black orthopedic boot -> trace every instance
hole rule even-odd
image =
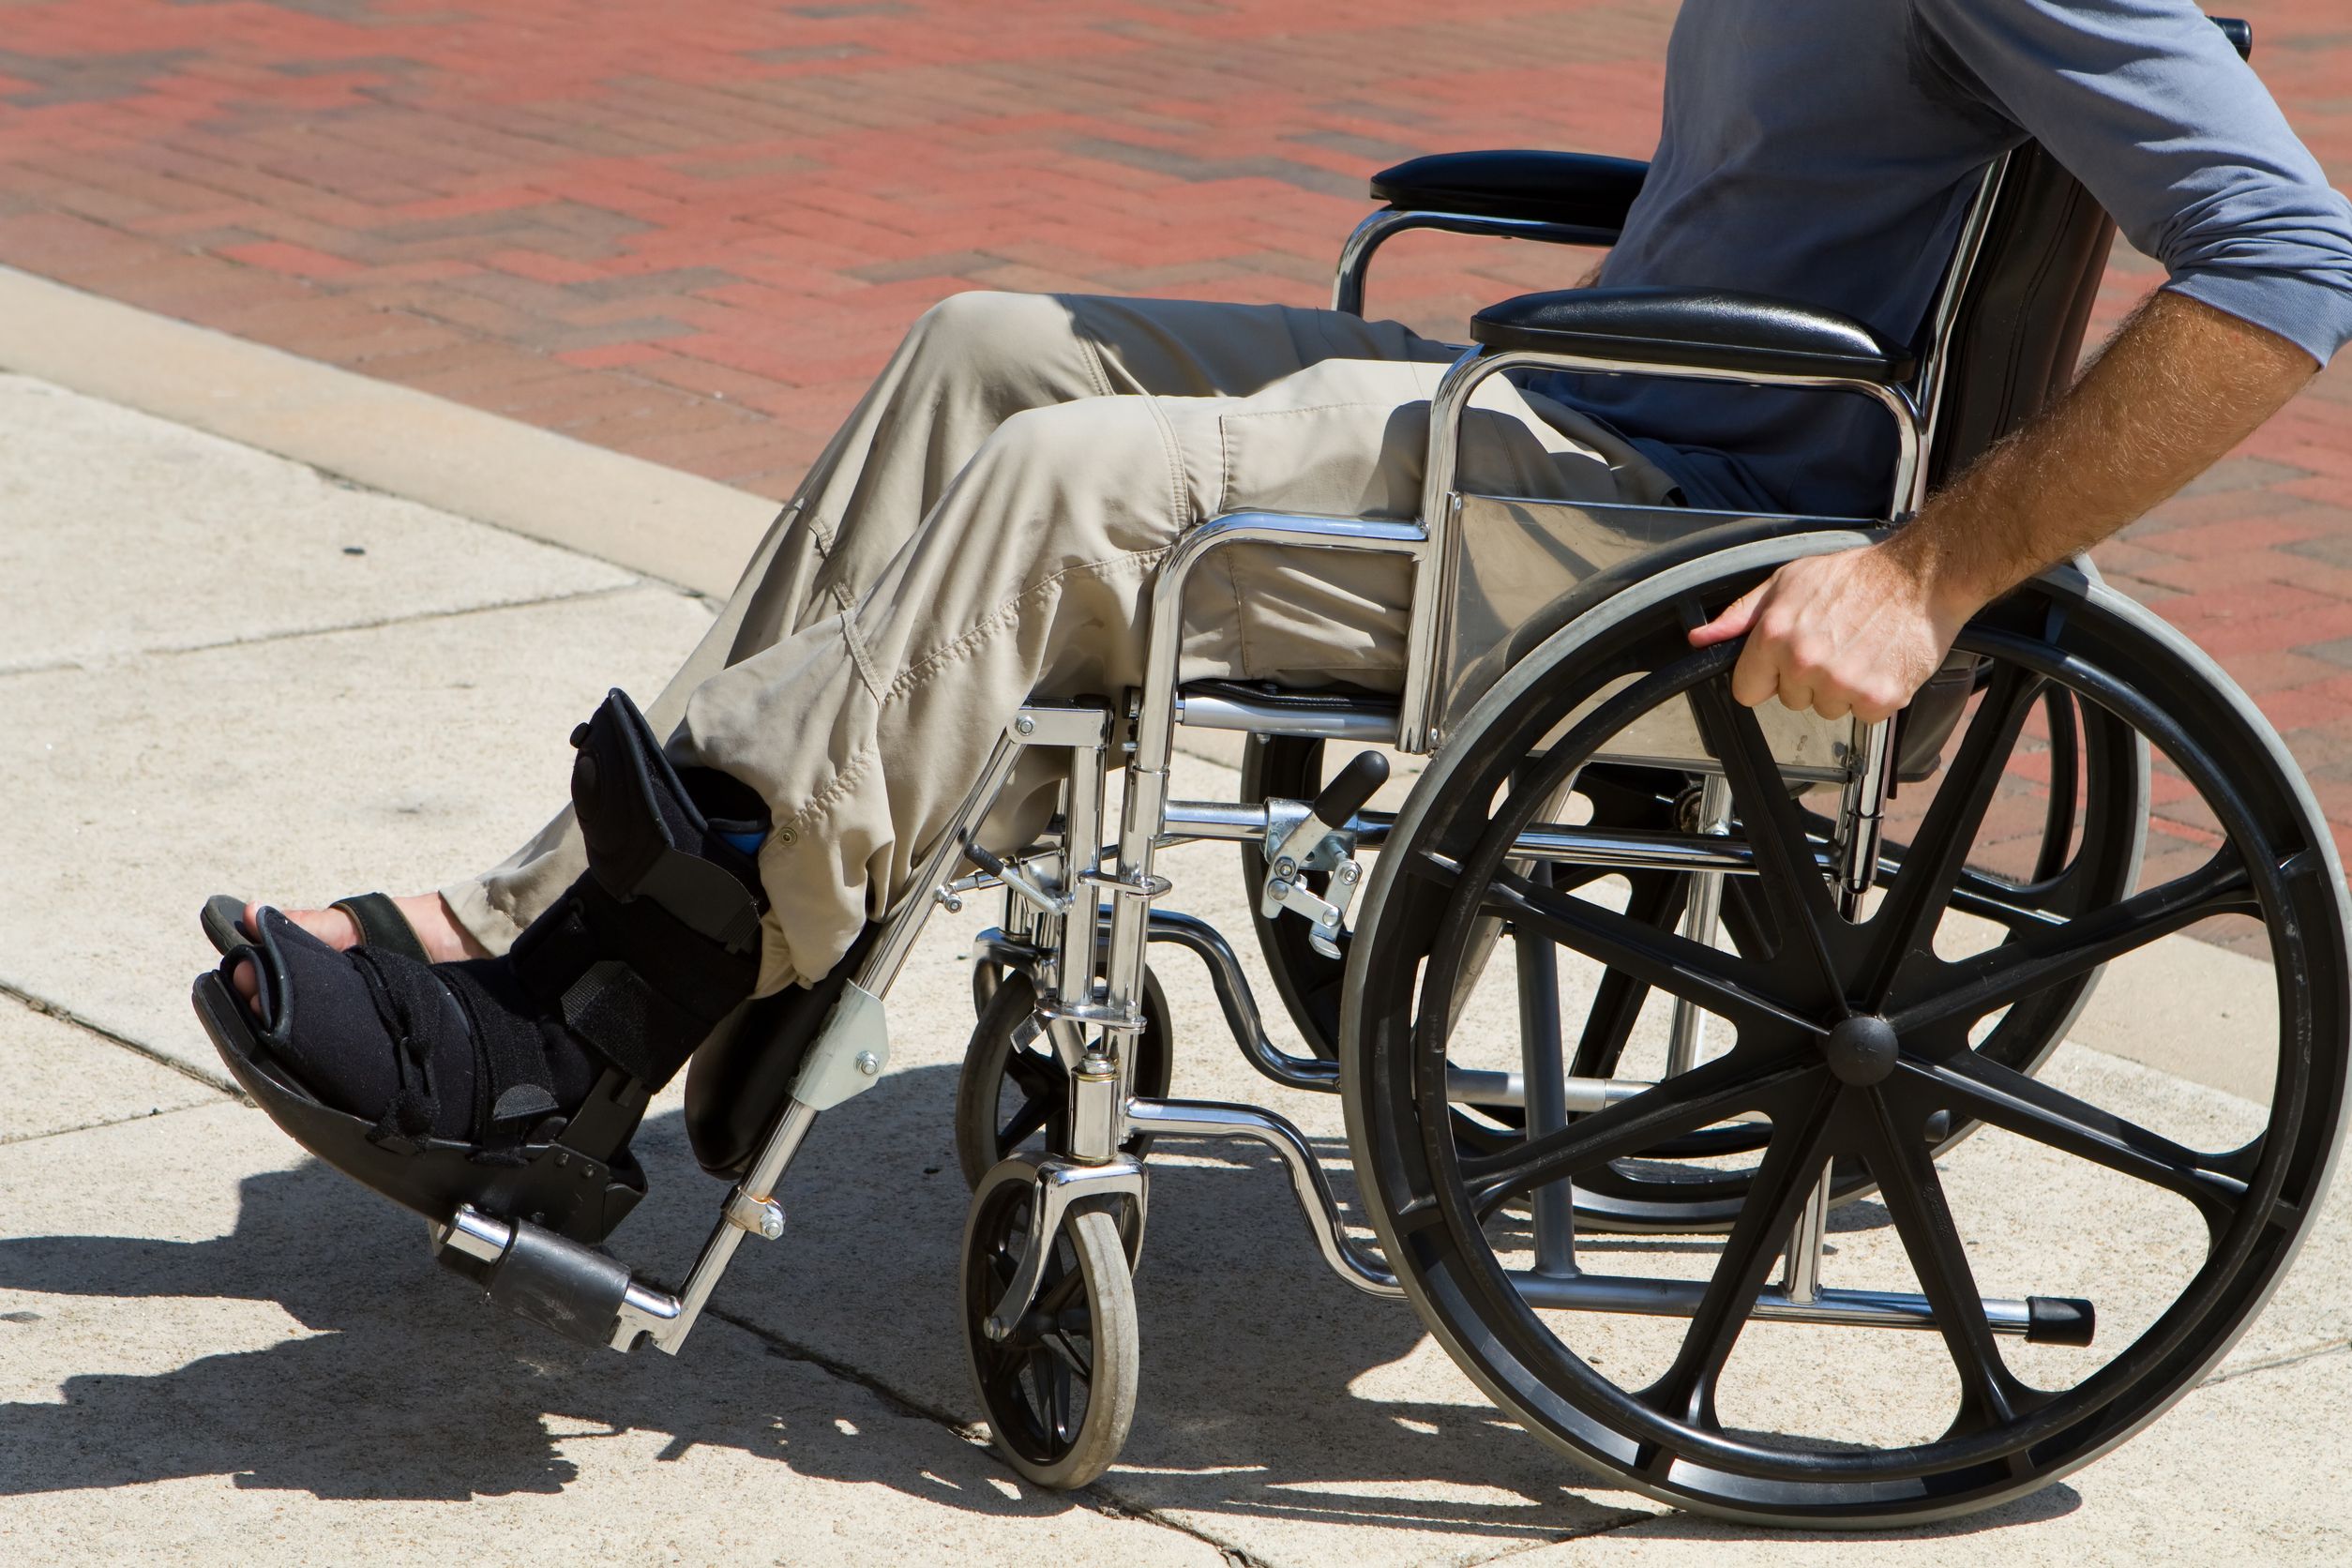
[[[381,947],[333,950],[273,909],[261,912],[256,936],[197,983],[197,1010],[233,1071],[278,1123],[330,1165],[438,1221],[462,1202],[593,1242],[610,1230],[645,1188],[626,1145],[648,1101],[752,989],[759,971],[762,897],[753,858],[769,824],[764,806],[748,787],[715,770],[672,768],[641,714],[618,689],[574,734],[573,798],[590,868],[498,958],[431,965]],[[228,982],[238,963],[255,964],[260,996],[249,1011]]]

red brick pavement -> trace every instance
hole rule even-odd
[[[1362,0],[1342,8],[1246,0],[0,0],[0,263],[780,497],[919,309],[958,288],[1069,289],[1318,303],[1370,170],[1422,151],[1509,143],[1645,154],[1652,143],[1671,0]],[[2352,374],[2335,371],[2217,470],[2102,551],[2113,578],[2198,638],[2265,703],[2305,764],[2342,837],[2352,834]],[[2257,67],[2340,183],[2352,183],[2352,40],[2336,0],[2236,0],[2258,28]],[[1442,332],[1482,302],[1559,281],[1571,261],[1539,248],[1414,235],[1392,248],[1374,275],[1375,308]],[[2149,263],[2120,257],[2103,297],[2103,327],[2153,280]],[[2207,839],[2184,808],[2169,807],[2179,854]]]

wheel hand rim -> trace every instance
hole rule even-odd
[[[2219,1155],[2187,1150],[2188,1159],[2155,1157],[2152,1133],[2119,1128],[2107,1122],[2109,1166],[2138,1159],[2146,1168],[2175,1179],[2157,1183],[2199,1203],[2217,1233],[2226,1230],[2234,1241],[2226,1249],[2218,1244],[2193,1281],[2152,1327],[2107,1366],[2060,1395],[2043,1395],[1991,1368],[1999,1364],[1998,1349],[1963,1366],[1960,1354],[1952,1362],[1965,1378],[1972,1378],[1970,1399],[1993,1412],[1983,1440],[1939,1440],[1914,1450],[1887,1450],[1899,1459],[1936,1451],[1941,1470],[1999,1457],[2037,1440],[2035,1434],[2055,1428],[2068,1405],[2089,1407],[2108,1384],[2119,1389],[2138,1373],[2169,1354],[2199,1314],[2209,1307],[2249,1248],[2253,1233],[2269,1221],[2284,1175],[2285,1155],[2279,1148],[2246,1147]],[[2104,681],[2105,690],[2092,693],[2118,702],[2127,717],[2164,746],[2209,799],[2218,793],[2227,798],[2216,805],[2231,843],[2251,846],[2242,871],[2209,866],[2205,873],[2153,891],[2160,896],[2127,908],[2111,942],[2103,937],[2095,948],[2053,946],[2032,949],[2005,967],[2017,974],[2025,962],[2052,958],[2035,978],[2043,988],[2073,973],[2060,959],[2112,957],[2205,914],[2226,909],[2260,912],[2270,926],[2286,898],[2286,879],[2302,874],[2285,854],[2269,852],[2272,841],[2236,801],[2219,768],[2148,703],[2139,703],[2119,683]],[[1860,1096],[1874,1108],[1876,1130],[1857,1135],[1875,1170],[1903,1188],[1888,1195],[1907,1253],[1921,1260],[1921,1277],[1936,1276],[1935,1294],[1949,1296],[1955,1303],[1953,1331],[1969,1347],[1977,1346],[1975,1333],[1955,1306],[1967,1283],[1965,1247],[1954,1251],[1941,1240],[1949,1226],[1949,1210],[1942,1207],[1925,1138],[1910,1139],[1897,1132],[1923,1104],[1968,1115],[2001,1113],[2015,1122],[2027,1114],[2004,1103],[1982,1081],[1952,1082],[1913,1059],[1919,1049],[1907,1036],[1905,1061],[1897,1079],[1882,1087],[1841,1086],[1832,1094]],[[1425,1141],[1436,1137],[1437,1124],[1428,1113],[1442,1093],[1428,1067],[1444,1063],[1444,1040],[1425,1037],[1425,1018],[1415,1026],[1410,1084]],[[1965,1010],[1947,996],[1939,1003],[1926,997],[1916,968],[1899,989],[1901,1002],[1911,1011],[1909,1033],[1933,1038]],[[1707,1443],[1704,1462],[1738,1471],[1770,1476],[1782,1454],[1735,1442]],[[1448,995],[1441,956],[1448,950],[1455,921],[1451,914],[1440,923],[1424,983],[1429,994]],[[2281,1067],[2283,1097],[2273,1106],[2273,1125],[2293,1124],[2301,1112],[2299,1080]],[[1443,897],[1484,881],[1479,852],[1448,851],[1458,855],[1458,875],[1438,877],[1456,883]],[[1526,1317],[1539,1334],[1544,1332],[1496,1267],[1492,1281],[1452,1278],[1451,1290],[1499,1285],[1508,1297],[1507,1305]],[[1821,1473],[1866,1477],[1875,1467],[1868,1456],[1858,1462],[1835,1457],[1817,1467]],[[1913,888],[1928,886],[1932,867],[1940,878],[1949,856],[1937,853],[1931,842],[1927,859],[1915,863]],[[1742,1071],[1769,1072],[1772,1060],[1787,1060],[1785,1042],[1772,1052],[1754,1050]],[[1997,633],[1977,640],[1998,654],[2015,655],[2025,640]],[[1411,1208],[1450,1201],[1449,1184],[1442,1184],[1436,1195],[1412,1200]],[[2100,677],[2100,671],[2077,665],[2037,674]],[[1576,750],[1576,734],[1554,747],[1553,758]],[[2099,1130],[2100,1123],[2077,1114],[2071,1124]],[[1945,1061],[1966,1063],[1965,1053],[1950,1049],[1946,1039]],[[1735,1086],[1720,1080],[1712,1088],[1727,1095]],[[2245,1195],[2234,1212],[2225,1206],[2240,1190]],[[2088,1135],[2077,1132],[2066,1135],[2083,1148]],[[1956,1412],[1953,1430],[1965,1432],[1968,1423]],[[1843,993],[1832,999],[1838,1006],[1855,1005]],[[2042,698],[2019,685],[2028,704]],[[1967,884],[1955,874],[1952,897]],[[1884,927],[1873,941],[1888,940]],[[1972,896],[1985,896],[1980,887],[1968,889]],[[2071,1153],[2061,1142],[2049,1146]]]

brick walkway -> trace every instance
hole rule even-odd
[[[1360,0],[1343,8],[1279,0],[0,0],[0,263],[781,497],[914,314],[942,294],[969,287],[1095,290],[1319,304],[1337,241],[1362,211],[1367,172],[1420,151],[1507,143],[1644,154],[1653,142],[1670,0]],[[2225,464],[2102,552],[2112,575],[2212,650],[2284,730],[2345,839],[2352,813],[2352,368],[2334,372]],[[2237,0],[2258,28],[2258,67],[2340,183],[2352,184],[2352,41],[2335,0]],[[1415,235],[1391,249],[1375,275],[1374,308],[1443,333],[1482,302],[1561,280],[1562,257],[1535,248]],[[2103,328],[2152,279],[2147,262],[2120,259],[2103,302]],[[2172,837],[2186,855],[2202,830],[2186,821]]]

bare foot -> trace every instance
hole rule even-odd
[[[490,957],[489,953],[457,919],[438,892],[393,897],[432,963]],[[359,944],[361,934],[354,919],[341,908],[316,910],[288,910],[279,912],[293,922],[339,951]],[[258,998],[258,982],[253,964],[241,961],[232,973],[232,983],[249,1007]],[[249,932],[255,929],[262,903],[248,903],[241,922]]]

